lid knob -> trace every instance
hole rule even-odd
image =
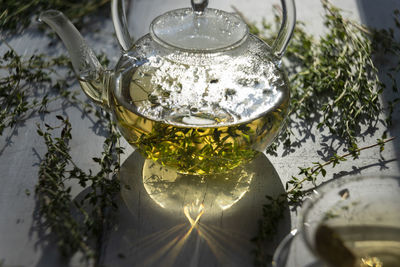
[[[208,6],[208,0],[191,0],[191,3],[193,11],[198,14],[202,14],[207,6]]]

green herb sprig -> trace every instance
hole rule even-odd
[[[347,152],[342,156],[338,156],[338,150],[334,151],[324,164],[314,163],[312,167],[300,168],[299,175],[304,177],[299,179],[295,176],[287,183],[286,188],[291,195],[299,194],[305,181],[312,182],[315,186],[318,175],[326,176],[325,166],[333,164],[333,167],[350,156],[354,159],[358,159],[360,151],[378,146],[382,152],[386,143],[392,141],[395,137],[387,138],[387,131],[383,132],[382,137],[378,139],[376,144],[362,148],[358,147],[361,126],[375,126],[381,122],[381,117],[385,112],[389,115],[383,121],[382,127],[390,127],[392,123],[392,114],[395,108],[394,104],[400,101],[399,95],[387,104],[388,110],[384,109],[378,101],[386,86],[380,82],[378,75],[378,68],[374,65],[372,57],[380,53],[391,55],[400,55],[400,43],[394,39],[393,29],[389,31],[381,30],[369,30],[365,27],[342,17],[339,10],[326,1],[322,0],[326,13],[325,20],[329,30],[328,34],[317,43],[300,31],[302,37],[297,39],[304,43],[303,47],[309,47],[313,43],[318,47],[321,43],[324,47],[329,46],[338,49],[337,44],[342,44],[343,54],[346,58],[356,55],[349,63],[359,74],[355,77],[348,67],[335,63],[343,60],[333,56],[326,64],[325,69],[329,64],[331,73],[338,73],[340,82],[343,86],[337,88],[339,94],[328,95],[326,103],[317,107],[322,107],[322,120],[317,127],[323,129],[328,128],[333,138],[341,138],[348,141]],[[308,115],[313,113],[309,108],[314,104],[308,103],[314,100],[318,104],[318,95],[314,92],[308,93],[306,89],[301,95],[295,95],[293,100],[296,110],[303,110],[303,104],[306,111],[302,113],[293,113],[294,117],[304,119],[303,123],[313,121]],[[400,61],[396,61],[387,73],[391,80],[393,93],[399,93],[395,76],[400,70]],[[328,79],[313,77],[326,91],[332,83],[333,77]],[[321,48],[321,52],[315,54],[312,62],[322,62],[326,56],[325,49]],[[300,81],[305,81],[307,76],[299,78],[300,73],[292,76],[292,80],[295,86]],[[368,134],[374,134],[378,127],[373,127]],[[334,111],[339,105],[342,109],[340,114]],[[312,66],[310,73],[319,72]],[[349,75],[341,76],[346,70]],[[399,16],[399,12],[394,12],[395,16]],[[355,85],[348,87],[353,81]],[[294,51],[298,53],[297,49],[290,48]],[[302,47],[295,42],[295,46]],[[301,59],[299,52],[297,59]],[[355,46],[350,49],[346,46]],[[384,43],[377,42],[382,39]],[[351,50],[351,55],[346,54]],[[347,40],[347,44],[341,43]],[[315,68],[321,68],[317,64]],[[310,61],[305,59],[304,63]],[[397,24],[400,30],[400,24]]]
[[[326,137],[343,143],[346,150],[355,151],[358,147],[357,139],[365,133],[374,133],[381,122],[381,117],[385,111],[379,100],[386,86],[379,81],[378,70],[373,61],[372,56],[378,52],[375,43],[377,34],[364,30],[365,27],[342,17],[340,10],[326,1],[322,0],[323,7],[326,13],[324,18],[327,34],[316,40],[304,30],[302,23],[298,23],[292,40],[285,55],[287,68],[291,84],[291,108],[286,128],[279,139],[284,146],[287,152],[293,151],[295,147],[299,147],[305,139],[296,139],[290,129],[299,129],[299,136],[310,136],[309,130],[315,125],[321,132],[328,131]],[[386,53],[398,54],[400,50],[394,44],[396,43],[392,35],[380,31],[379,35],[384,35],[390,48]],[[264,30],[257,29],[256,33],[268,42],[272,41],[270,30],[272,26],[265,23]],[[385,128],[390,123],[393,104],[399,102],[397,97],[390,106],[388,117],[383,125]],[[277,144],[269,149],[268,153],[276,153]]]
[[[40,223],[50,230],[51,234],[55,235],[62,255],[68,257],[80,250],[86,260],[97,260],[99,247],[93,248],[92,243],[99,244],[104,230],[105,220],[110,218],[107,213],[110,208],[117,209],[113,196],[119,191],[119,182],[116,178],[120,167],[119,156],[124,151],[119,145],[119,136],[110,120],[109,114],[102,118],[108,121],[110,136],[105,139],[101,156],[92,159],[100,166],[100,170],[94,175],[90,169],[88,173],[79,168],[70,155],[71,125],[68,119],[61,116],[56,117],[62,124],[55,127],[47,125],[44,131],[39,126],[37,132],[43,138],[47,147],[47,152],[41,162],[39,169],[39,179],[35,190],[39,205],[39,214],[42,218]],[[85,189],[85,193],[81,200],[73,199],[71,195],[71,188],[67,183],[76,182]],[[54,137],[52,133],[61,128],[60,137]]]
[[[340,10],[325,0],[321,0],[326,13],[325,18],[328,33],[317,41],[311,35],[307,35],[302,27],[300,22],[294,33],[293,41],[289,46],[287,51],[289,75],[291,82],[292,97],[291,110],[288,120],[288,126],[279,139],[287,149],[300,144],[303,140],[293,142],[291,128],[307,131],[317,122],[317,129],[328,130],[332,139],[345,141],[347,145],[344,150],[347,150],[346,157],[351,155],[355,160],[361,151],[379,145],[382,152],[387,139],[390,141],[394,138],[387,138],[387,131],[384,131],[377,144],[360,149],[358,143],[362,126],[370,127],[368,134],[374,134],[377,129],[376,125],[382,122],[380,117],[387,111],[387,115],[382,126],[389,128],[392,124],[392,114],[395,108],[395,104],[400,101],[399,95],[389,102],[387,110],[384,109],[378,100],[385,88],[384,84],[380,82],[378,75],[378,69],[373,62],[373,56],[382,53],[389,55],[400,55],[400,43],[394,39],[394,30],[370,30],[363,26],[342,17]],[[306,180],[315,183],[317,175],[325,176],[326,172],[323,165],[301,168],[299,174],[307,177],[300,179],[295,177],[287,183],[293,186],[293,192]],[[387,74],[391,79],[393,93],[399,93],[395,76],[400,71],[400,61],[397,61]],[[338,152],[332,148],[329,152],[333,153],[324,164],[337,163],[345,158],[337,156]],[[394,11],[396,24],[400,28],[399,11]],[[273,26],[264,22],[264,30],[270,30]],[[275,153],[279,142],[267,152]],[[259,35],[264,32],[253,25]],[[267,41],[271,41],[273,37],[263,38]]]
[[[73,92],[67,89],[72,83],[72,70],[65,68],[70,65],[70,60],[65,56],[61,56],[50,58],[42,54],[33,55],[26,58],[20,55],[6,42],[5,43],[9,48],[0,59],[0,69],[5,72],[5,75],[0,77],[0,137],[3,133],[4,129],[14,126],[36,112],[43,113],[47,113],[49,104],[57,100],[62,99],[62,105],[82,104],[77,97],[78,91]],[[65,70],[67,70],[63,75],[63,79],[60,73]],[[52,79],[53,75],[59,79]]]
[[[300,203],[303,196],[307,191],[302,191],[304,182],[311,182],[314,186],[318,185],[316,183],[318,177],[321,176],[325,177],[327,172],[325,168],[330,165],[334,168],[334,167],[342,162],[347,161],[347,158],[351,157],[354,161],[357,159],[360,152],[364,150],[370,149],[375,147],[379,147],[381,152],[383,151],[386,143],[393,141],[396,138],[394,137],[386,139],[378,139],[376,143],[372,145],[362,147],[357,149],[357,150],[340,155],[335,154],[326,161],[322,163],[318,162],[313,162],[311,167],[304,167],[306,168],[299,167],[299,174],[301,178],[294,176],[286,184],[286,192],[289,203],[295,205]]]
[[[45,128],[38,127],[38,134],[43,137],[46,145],[47,151],[39,166],[39,177],[35,196],[38,202],[39,215],[37,219],[38,226],[44,227],[44,233],[55,237],[62,255],[68,257],[80,251],[85,259],[96,263],[101,239],[104,231],[105,221],[109,219],[110,210],[115,209],[114,194],[119,191],[119,183],[116,178],[119,168],[120,161],[119,157],[123,150],[119,145],[119,136],[116,132],[109,116],[96,111],[95,115],[100,123],[104,126],[109,134],[105,140],[102,154],[98,157],[93,158],[93,163],[101,169],[96,173],[80,169],[70,155],[71,125],[68,119],[60,116],[57,117],[60,122],[60,126],[52,126],[45,124]],[[31,116],[37,113],[44,115],[50,112],[49,107],[51,102],[56,102],[63,107],[76,106],[83,109],[84,115],[95,110],[92,105],[86,103],[78,97],[80,90],[71,90],[72,84],[77,81],[72,71],[69,58],[64,55],[53,57],[42,54],[35,54],[31,56],[20,55],[4,38],[20,32],[29,26],[35,17],[43,10],[51,8],[61,10],[78,25],[87,20],[87,15],[92,14],[110,0],[95,1],[91,0],[77,1],[44,1],[40,0],[26,1],[12,1],[4,0],[0,6],[0,30],[3,35],[0,43],[4,44],[6,49],[0,57],[0,70],[2,74],[0,78],[0,136],[7,130],[17,127]],[[71,183],[76,183],[80,185],[84,195],[82,199],[74,199],[71,193]],[[100,55],[99,59],[104,63],[108,61],[104,55]]]
[[[379,98],[385,90],[385,85],[381,83],[378,76],[379,72],[373,61],[373,56],[383,54],[397,57],[400,53],[400,43],[394,39],[394,30],[372,30],[342,17],[340,10],[326,1],[321,0],[325,11],[325,22],[327,33],[316,40],[304,30],[301,22],[298,24],[285,56],[287,60],[284,62],[287,67],[291,85],[291,109],[286,127],[278,142],[271,146],[267,152],[276,155],[279,144],[283,144],[286,153],[290,153],[307,140],[295,138],[299,135],[304,136],[310,135],[310,129],[316,128],[323,132],[328,132],[327,136],[333,141],[338,141],[343,146],[331,147],[323,151],[324,159],[320,162],[315,162],[309,167],[299,167],[299,173],[288,181],[286,185],[286,193],[275,198],[267,197],[268,202],[263,207],[263,218],[260,222],[260,229],[259,234],[254,240],[257,248],[255,250],[257,265],[265,265],[267,261],[261,243],[274,240],[278,225],[286,209],[300,206],[304,196],[309,192],[310,184],[303,186],[307,183],[311,183],[311,188],[317,185],[317,177],[325,176],[327,172],[325,168],[329,166],[334,167],[350,158],[357,159],[361,151],[378,147],[382,153],[386,143],[391,141],[395,138],[387,138],[386,130],[375,144],[359,148],[359,140],[365,133],[375,134],[379,125],[389,128],[392,124],[392,115],[399,100],[396,76],[400,69],[400,61],[394,62],[394,67],[390,68],[387,74],[390,79],[392,91],[395,97],[386,104],[386,111]],[[252,25],[253,32],[268,42],[273,42],[274,36],[270,33],[273,26],[263,21],[263,30]],[[399,11],[394,12],[397,27],[399,27]],[[290,129],[296,129],[300,132],[295,134]],[[340,153],[341,148],[344,152]]]
[[[327,161],[313,163],[311,167],[301,169],[296,181],[289,183],[287,189],[290,194],[269,201],[263,208],[264,217],[258,242],[272,238],[289,199],[292,204],[300,203],[305,191],[302,186],[306,182],[316,182],[317,175],[323,175],[325,166],[336,164],[350,157],[356,158],[363,148],[358,148],[358,138],[362,134],[360,124],[365,127],[379,123],[379,116],[384,111],[378,100],[384,88],[377,78],[377,70],[370,59],[372,54],[381,52],[399,55],[399,43],[395,41],[393,31],[373,31],[343,18],[338,10],[323,0],[328,33],[319,40],[315,40],[303,30],[300,23],[295,33],[293,41],[287,50],[288,66],[293,90],[292,95],[292,109],[287,128],[280,139],[289,153],[296,146],[300,146],[304,140],[297,140],[289,129],[296,128],[305,134],[313,125],[322,130],[327,130],[331,136],[345,142],[347,152],[337,157],[338,151],[330,151],[334,155]],[[48,228],[59,237],[61,250],[66,256],[79,250],[89,258],[95,257],[96,249],[91,248],[89,239],[101,238],[102,224],[107,208],[113,206],[112,195],[119,189],[116,180],[111,178],[116,175],[119,164],[117,159],[122,150],[116,145],[118,137],[109,126],[110,135],[105,142],[103,155],[92,160],[100,165],[101,171],[95,174],[85,172],[74,165],[68,144],[71,139],[71,125],[65,117],[59,117],[61,125],[57,127],[46,125],[45,129],[38,129],[38,134],[43,136],[48,150],[39,169],[39,180],[36,192],[41,208],[41,213]],[[56,73],[57,68],[68,65],[66,58],[48,58],[42,55],[38,55],[31,58],[23,58],[10,48],[8,55],[3,55],[1,62],[2,70],[10,72],[0,82],[2,99],[1,104],[8,112],[1,115],[1,131],[14,126],[33,111],[45,111],[51,96],[38,97],[35,102],[30,98],[38,93],[34,90],[13,90],[14,86],[21,88],[28,81],[33,81],[40,89],[44,85],[54,88],[59,87],[63,99],[70,99],[74,93],[63,93],[70,84],[64,79],[59,79],[59,84],[48,81],[50,77],[40,72]],[[30,2],[12,1],[6,0],[0,7],[0,27],[2,31],[20,31],[29,25],[32,17],[40,11],[50,7],[63,10],[68,17],[80,20],[107,1],[96,2],[92,0],[75,3],[34,0]],[[69,181],[81,183],[82,187],[91,187],[83,202],[71,199]],[[386,125],[391,126],[391,116],[400,98],[395,98],[387,104],[389,115],[385,121]],[[395,94],[398,88],[395,77],[400,68],[399,63],[387,74],[393,83],[392,90]],[[78,221],[69,212],[71,208],[78,209],[82,218]],[[270,39],[259,28],[251,27],[252,31],[266,39]],[[84,207],[86,203],[92,203],[94,208],[94,218]],[[376,145],[382,150],[387,140],[383,135]],[[340,121],[344,108],[347,113],[349,108],[354,117],[344,116]],[[267,31],[273,27],[264,22],[263,28]],[[56,138],[54,131],[61,131],[60,136]],[[356,90],[365,89],[362,96]],[[97,195],[98,190],[104,190],[102,195]],[[269,151],[276,153],[276,146]],[[16,98],[8,98],[10,94]]]
[[[2,0],[0,3],[0,29],[3,33],[7,32],[14,33],[27,28],[31,23],[34,16],[38,16],[39,12],[49,9],[57,9],[65,13],[67,17],[71,19],[78,27],[83,24],[83,19],[88,15],[96,11],[111,0],[82,0],[78,1],[74,0],[66,0],[62,1],[54,0],[34,0],[30,1],[18,0]]]
[[[347,153],[340,155],[335,155],[325,162],[314,162],[312,167],[300,168],[299,176],[300,178],[294,176],[291,180],[286,183],[286,192],[276,197],[266,196],[267,203],[262,206],[263,218],[259,223],[259,233],[252,241],[256,244],[256,249],[254,250],[255,258],[255,262],[257,266],[263,266],[272,260],[272,255],[267,255],[263,249],[262,242],[272,242],[276,236],[279,224],[284,217],[285,210],[301,205],[303,198],[312,191],[311,190],[303,187],[303,183],[310,182],[315,184],[318,176],[325,176],[327,166],[331,166],[333,168],[343,162],[347,161],[348,158],[357,159],[357,156],[361,151],[379,147],[379,149],[382,153],[385,144],[394,140],[394,137],[383,140],[379,138],[375,144],[359,148],[355,151],[357,155],[352,152]]]
[[[59,101],[60,107],[77,106],[82,107],[85,114],[90,113],[94,110],[92,105],[86,103],[79,98],[80,90],[71,90],[72,85],[77,82],[71,66],[70,59],[64,55],[52,57],[42,54],[35,54],[31,56],[23,56],[19,54],[5,41],[4,42],[9,49],[0,57],[0,71],[5,72],[0,78],[0,137],[5,129],[14,127],[36,113],[43,114],[49,113],[48,107],[52,102]],[[103,54],[99,54],[98,57],[102,64],[108,65],[108,58]]]

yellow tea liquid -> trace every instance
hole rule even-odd
[[[267,80],[247,75],[237,78],[234,74],[221,76],[222,70],[207,69],[196,66],[185,65],[158,59],[161,61],[156,68],[145,65],[134,69],[120,77],[118,81],[119,86],[111,97],[112,107],[119,129],[126,140],[140,151],[145,157],[153,160],[163,165],[171,167],[182,173],[199,174],[221,173],[234,168],[253,159],[259,151],[264,151],[279,131],[287,112],[288,96],[267,113],[259,111],[273,101],[272,97],[282,97],[280,93],[275,90],[266,90],[262,86],[270,86]],[[232,71],[243,73],[237,70]]]
[[[333,227],[326,231],[324,235],[319,237],[320,242],[315,243],[318,248],[324,247],[328,248],[327,244],[331,244],[328,249],[320,250],[319,254],[333,266],[354,267],[396,267],[400,266],[400,228],[379,226],[344,226],[342,227]],[[319,231],[323,226],[319,226],[318,233],[324,233]],[[337,240],[334,242],[331,240]]]

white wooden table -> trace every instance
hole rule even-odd
[[[116,217],[116,223],[112,230],[107,233],[102,246],[101,262],[106,266],[185,266],[252,266],[253,258],[251,251],[255,247],[249,240],[256,235],[265,195],[282,192],[286,181],[293,175],[297,174],[299,166],[309,166],[311,162],[320,160],[317,152],[322,141],[322,134],[315,129],[313,138],[309,138],[305,144],[290,155],[274,157],[270,156],[257,159],[256,173],[248,193],[233,207],[217,215],[202,218],[198,229],[194,229],[188,237],[184,238],[189,229],[189,224],[183,213],[173,213],[158,206],[148,196],[139,180],[129,181],[135,185],[133,192],[123,192],[119,198],[120,207]],[[95,168],[91,158],[99,155],[104,137],[93,131],[93,120],[86,116],[82,116],[82,111],[74,107],[60,110],[59,103],[52,103],[50,107],[51,113],[43,117],[35,115],[12,130],[6,130],[0,140],[0,266],[80,266],[79,259],[72,259],[70,263],[61,262],[55,246],[50,240],[45,240],[40,236],[34,223],[34,217],[37,211],[34,195],[34,188],[37,181],[38,165],[45,152],[45,146],[42,139],[36,132],[36,124],[55,124],[57,114],[67,114],[72,124],[71,155],[83,170]],[[345,162],[333,170],[328,169],[327,179],[335,177],[357,174],[375,174],[400,175],[400,137],[387,145],[381,161],[378,148],[364,151],[358,160]],[[396,0],[379,1],[373,0],[336,0],[332,3],[345,10],[345,14],[370,26],[392,26],[391,15],[395,7],[400,8],[400,2]],[[131,34],[137,38],[145,33],[152,18],[170,9],[190,6],[189,0],[132,0],[128,14]],[[272,4],[280,4],[276,1],[250,0],[246,1],[210,0],[209,6],[232,11],[231,5],[235,6],[252,21],[258,21],[272,14]],[[103,51],[115,62],[119,56],[117,42],[112,38],[113,30],[111,20],[100,21],[101,32],[86,34],[87,41],[98,52]],[[323,32],[321,3],[317,0],[296,0],[298,19],[305,23],[309,31],[317,36]],[[40,52],[48,52],[47,44],[49,40],[41,34],[35,31],[27,30],[21,35],[6,40],[20,53],[28,55]],[[123,160],[121,175],[127,179],[129,175],[140,175],[141,160],[125,142],[127,148]],[[297,213],[287,211],[287,219],[282,222],[276,242],[269,244],[266,249],[271,252],[283,236],[297,226]],[[400,136],[400,113],[398,108],[394,116],[394,127],[389,132],[390,136]],[[384,129],[380,129],[374,136],[367,137],[362,143],[363,145],[374,144]],[[4,53],[6,46],[0,43],[0,53]],[[384,93],[382,101],[387,101],[391,96]],[[55,47],[64,53],[63,46],[59,44]],[[78,187],[74,187],[75,194],[79,193]]]

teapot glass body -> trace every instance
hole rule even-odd
[[[289,93],[288,83],[285,73],[277,64],[277,60],[267,45],[256,37],[251,35],[239,46],[225,51],[208,51],[203,53],[183,51],[164,46],[153,40],[149,34],[138,40],[131,51],[125,54],[117,65],[115,73],[114,88],[110,92],[110,105],[121,133],[131,145],[137,148],[147,157],[183,172],[203,174],[226,171],[250,160],[259,152],[264,151],[278,133],[281,128],[288,109]]]
[[[208,174],[225,172],[253,159],[259,152],[263,152],[276,136],[281,128],[288,109],[289,91],[286,75],[280,66],[280,59],[290,39],[295,23],[295,13],[293,0],[282,0],[284,14],[282,25],[276,40],[271,47],[255,36],[248,33],[248,28],[240,18],[229,13],[213,9],[206,9],[205,0],[198,4],[192,2],[192,8],[173,10],[155,19],[150,27],[150,33],[133,43],[128,31],[122,0],[112,0],[112,15],[117,37],[122,49],[122,55],[114,70],[104,70],[99,63],[78,32],[62,13],[55,11],[47,11],[40,16],[41,20],[49,24],[58,34],[65,44],[71,56],[72,63],[82,88],[89,97],[113,113],[118,127],[127,141],[144,155],[163,165],[174,168],[179,172],[195,174]]]

